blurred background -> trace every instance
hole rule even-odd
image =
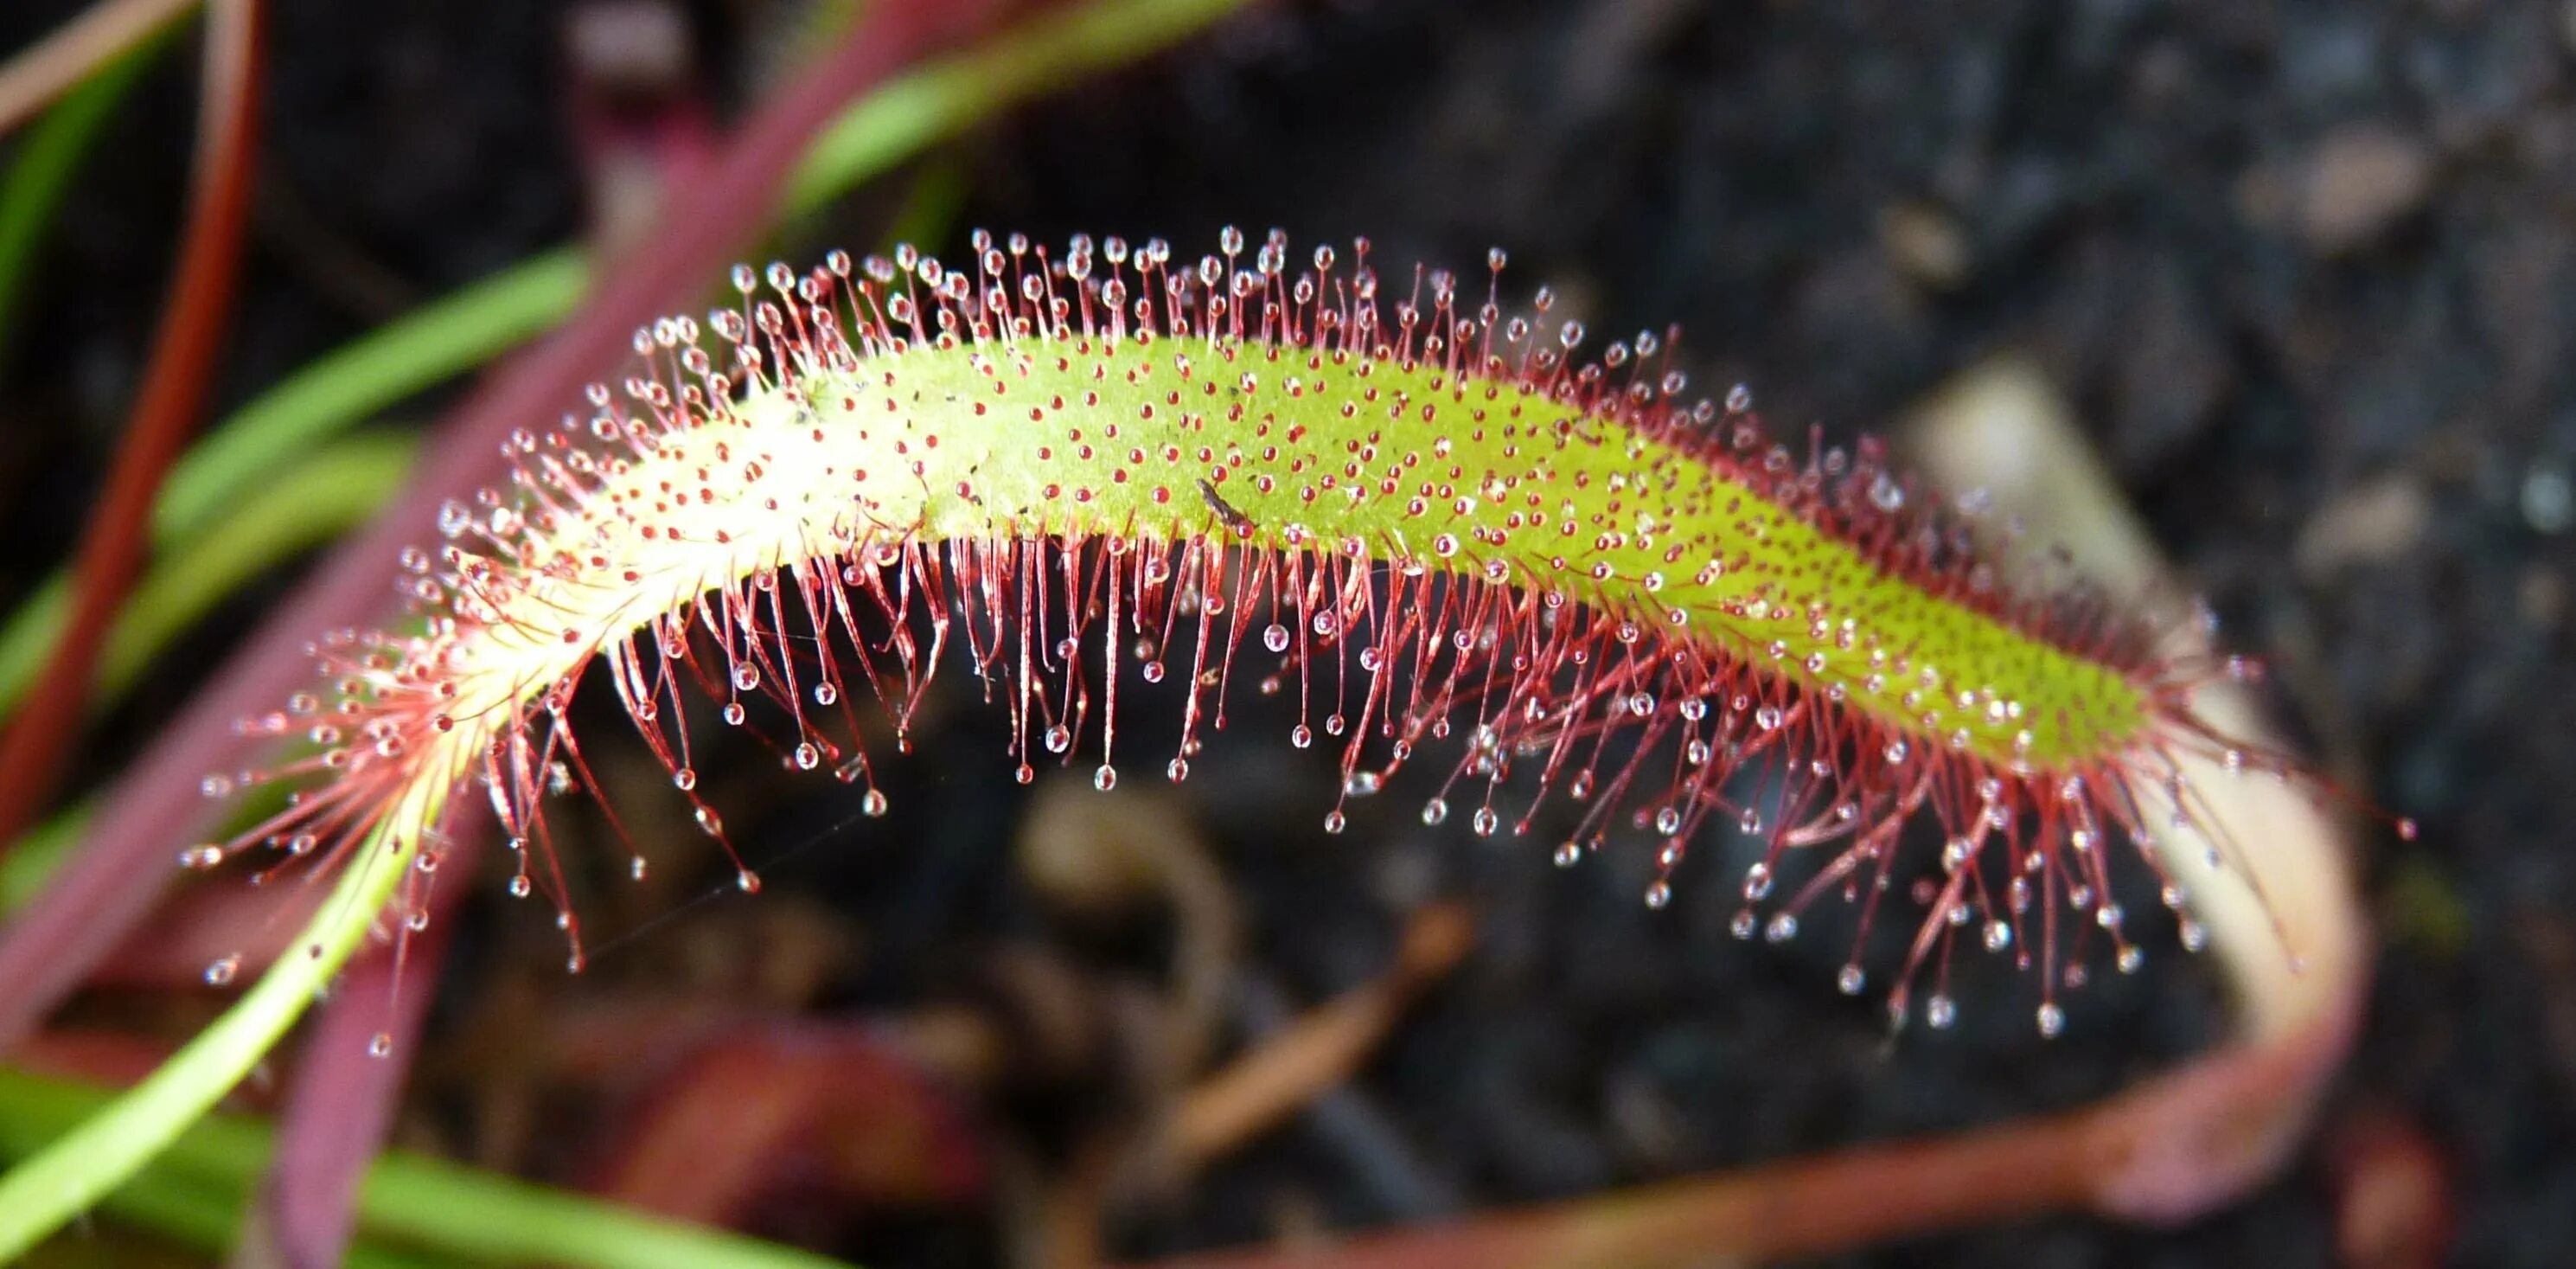
[[[808,263],[829,247],[960,249],[971,228],[1167,237],[1186,253],[1233,224],[1467,269],[1500,244],[1518,297],[1544,282],[1598,331],[1682,326],[1681,361],[1703,387],[1744,382],[1780,431],[1889,429],[1962,374],[2003,365],[2058,399],[2238,647],[2271,659],[2271,704],[2324,768],[2425,825],[2417,842],[2365,832],[2360,873],[2380,944],[2368,1023],[2308,1151],[2240,1204],[2176,1230],[2066,1216],[1914,1238],[1800,1263],[1847,1265],[2565,1265],[2576,1251],[2576,656],[2569,630],[2576,538],[2576,6],[2551,0],[2248,4],[2178,0],[1554,0],[1199,3],[1171,42],[1136,40],[1032,79],[979,52],[1100,0],[1022,0],[965,23],[939,127],[886,130],[870,163],[790,215],[749,212],[743,250]],[[1337,777],[1256,712],[1194,762],[1190,781],[1096,794],[1068,771],[1011,782],[1001,717],[951,672],[906,758],[880,762],[895,813],[862,823],[846,790],[784,777],[764,750],[714,754],[701,783],[768,884],[750,898],[677,812],[628,820],[657,869],[640,883],[585,807],[562,812],[592,963],[572,977],[548,912],[476,879],[403,981],[426,1025],[390,1113],[392,1146],[880,1265],[1090,1265],[1613,1194],[1653,1180],[2082,1105],[2186,1058],[2224,1030],[2215,983],[2186,957],[2086,991],[2054,1043],[2030,1034],[2028,983],[1978,967],[1956,1032],[1888,1042],[1878,1001],[1834,992],[1841,938],[1739,944],[1728,887],[1713,880],[1648,913],[1644,850],[1559,871],[1539,845],[1420,824],[1420,789],[1354,803],[1350,832],[1321,834]],[[66,728],[69,808],[126,765],[333,539],[385,501],[479,374],[571,308],[582,279],[536,277],[564,247],[627,250],[761,103],[851,29],[861,5],[782,0],[395,0],[272,8],[246,242],[199,436],[355,339],[434,311],[472,327],[459,351],[372,374],[407,386],[213,501],[196,536],[248,543],[193,588],[142,592],[169,629],[114,645],[91,724]],[[57,194],[1,228],[0,393],[0,613],[19,621],[75,548],[125,431],[184,227],[201,81],[193,21],[111,69],[82,131],[41,116],[0,142],[16,183],[52,134]],[[56,1074],[129,1079],[222,1007],[200,971],[262,919],[238,894],[190,892],[107,962],[20,1059]],[[231,1243],[134,1208],[55,1241],[49,1264],[199,1264]],[[69,0],[0,6],[0,59],[84,10]],[[592,754],[611,791],[665,781],[641,747],[610,739]],[[1320,1090],[1269,1103],[1220,1078],[1256,1057]],[[266,487],[295,492],[273,533],[223,528]],[[21,848],[0,899],[32,903],[52,854]],[[286,1053],[232,1105],[273,1114],[295,1064]],[[361,1254],[459,1262],[361,1223]]]

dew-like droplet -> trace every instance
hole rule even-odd
[[[369,1039],[367,1051],[370,1057],[380,1059],[389,1058],[393,1048],[392,1036],[385,1032],[377,1032]]]
[[[2036,1021],[2039,1032],[2045,1038],[2055,1038],[2061,1034],[2065,1025],[2065,1016],[2063,1010],[2052,1001],[2039,1006],[2036,1012]]]
[[[1669,906],[1672,896],[1672,887],[1668,881],[1658,878],[1647,886],[1644,896],[1644,902],[1649,909],[1661,910]]]
[[[1352,797],[1365,797],[1376,793],[1382,788],[1382,778],[1378,772],[1367,770],[1355,770],[1346,776],[1343,785],[1344,795]]]
[[[1313,734],[1311,728],[1302,722],[1292,727],[1290,738],[1292,745],[1296,748],[1303,749],[1312,746]]]
[[[208,964],[203,973],[204,980],[209,986],[220,987],[230,984],[237,975],[241,962],[240,954],[229,954]]]
[[[820,764],[820,751],[817,746],[810,742],[804,742],[796,746],[793,756],[795,766],[801,770],[813,770]]]
[[[1449,815],[1449,807],[1444,798],[1434,797],[1425,802],[1421,814],[1422,822],[1427,825],[1436,826],[1444,822]]]
[[[1105,792],[1114,789],[1118,776],[1116,769],[1111,764],[1102,764],[1096,769],[1093,782],[1096,789]]]
[[[1953,998],[1945,994],[1935,994],[1928,999],[1926,1006],[1926,1019],[1931,1028],[1945,1031],[1955,1025],[1957,1018],[1957,1005]]]
[[[1339,808],[1327,813],[1322,824],[1327,834],[1340,834],[1346,826],[1347,821],[1344,813]]]
[[[1561,868],[1571,868],[1580,862],[1584,853],[1578,842],[1572,840],[1568,840],[1559,844],[1552,857],[1554,864]]]
[[[1478,837],[1488,837],[1494,834],[1500,824],[1499,815],[1490,807],[1479,807],[1471,818],[1471,829]]]
[[[1284,625],[1274,622],[1266,627],[1263,633],[1263,644],[1271,653],[1283,653],[1289,647],[1290,633]]]
[[[863,814],[871,818],[881,818],[887,814],[889,807],[888,797],[881,791],[871,787],[861,798],[861,809]]]

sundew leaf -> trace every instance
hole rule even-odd
[[[1555,857],[1570,866],[1617,834],[1653,844],[1660,907],[1693,843],[1712,831],[1753,836],[1765,849],[1742,878],[1738,933],[1791,939],[1804,909],[1836,890],[1861,906],[1842,991],[1865,990],[1862,942],[1884,904],[1911,910],[1918,931],[1886,997],[1901,1022],[1919,978],[1933,979],[1926,1020],[1945,1027],[1953,944],[2004,954],[2039,978],[2044,1034],[2093,945],[2126,972],[2142,959],[2110,894],[2112,838],[2204,833],[2177,762],[2222,753],[2239,771],[2287,768],[2201,723],[2188,698],[2238,663],[2162,652],[2163,632],[2076,597],[2021,591],[1975,554],[1959,517],[1913,491],[1873,445],[1797,454],[1767,438],[1745,400],[1697,401],[1651,331],[1581,362],[1582,328],[1477,303],[1448,272],[1416,271],[1398,299],[1359,245],[1294,260],[1282,234],[1253,248],[1230,229],[1214,254],[1176,263],[1168,245],[1078,238],[1062,251],[981,234],[962,269],[917,254],[736,273],[737,306],[638,333],[645,373],[593,392],[590,415],[518,437],[514,486],[442,513],[443,547],[404,556],[415,630],[329,634],[317,689],[255,727],[319,747],[250,780],[306,788],[306,796],[242,835],[189,852],[199,867],[275,850],[281,866],[343,858],[372,836],[435,855],[452,789],[486,788],[515,857],[512,893],[548,895],[583,958],[542,813],[547,796],[595,785],[562,708],[596,661],[707,835],[733,850],[719,810],[698,795],[686,721],[694,710],[758,731],[792,766],[865,786],[869,813],[886,809],[855,710],[881,709],[898,739],[945,655],[967,658],[1011,720],[1014,774],[1097,747],[1096,785],[1119,781],[1121,696],[1182,724],[1158,771],[1177,782],[1236,692],[1292,694],[1291,745],[1338,748],[1343,799],[1373,795],[1417,755],[1446,768],[1423,818],[1527,835],[1552,799],[1577,808]],[[1933,868],[1898,868],[1898,834],[1917,818],[1945,829]],[[1776,894],[1794,859],[1815,867]]]

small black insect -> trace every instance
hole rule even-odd
[[[1208,507],[1230,528],[1240,531],[1249,530],[1254,527],[1250,518],[1224,500],[1210,481],[1201,477],[1197,482],[1198,489]]]

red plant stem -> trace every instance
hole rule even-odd
[[[1752,1263],[1951,1227],[1990,1223],[2073,1205],[2082,1197],[2082,1138],[2064,1120],[2042,1120],[1918,1143],[1871,1146],[1474,1219],[1336,1242],[1181,1257],[1156,1263],[1157,1269],[1287,1269],[1292,1266],[1368,1269],[1499,1269]]]
[[[748,121],[711,171],[665,210],[660,227],[600,274],[601,286],[569,326],[488,382],[447,421],[410,493],[347,544],[270,616],[163,734],[110,789],[82,849],[0,939],[0,1052],[24,1036],[149,912],[174,869],[174,853],[216,810],[197,790],[200,777],[235,760],[244,742],[232,732],[234,720],[271,709],[313,674],[302,646],[319,631],[368,621],[382,605],[388,563],[432,522],[442,501],[466,497],[501,475],[498,448],[514,428],[542,426],[577,404],[582,385],[625,356],[633,329],[689,301],[744,248],[811,137],[847,103],[943,41],[974,29],[983,6],[938,0],[876,3],[849,40],[817,61]]]
[[[0,738],[0,854],[24,831],[49,798],[76,746],[66,742],[82,720],[106,631],[143,565],[150,510],[164,477],[202,412],[209,379],[237,282],[258,145],[259,0],[219,0],[209,12],[201,114],[189,222],[170,296],[133,413],[78,552],[71,612],[13,725]]]
[[[1860,1147],[1461,1221],[1335,1241],[1190,1255],[1154,1262],[1153,1269],[1534,1269],[1616,1265],[1626,1269],[1763,1262],[1824,1254],[1881,1241],[2073,1211],[2130,1219],[2185,1219],[2205,1207],[2144,1205],[2132,1188],[2170,1163],[2229,1158],[2228,1144],[2242,1135],[2269,1137],[2281,1117],[2277,1102],[2303,1100],[2315,1082],[2313,1063],[2339,1054],[2342,1019],[2327,1019],[2304,1031],[2261,1044],[2233,1044],[2123,1094],[2079,1110],[1921,1141]],[[2234,1175],[2212,1178],[2209,1189],[2233,1191],[2249,1180]]]

